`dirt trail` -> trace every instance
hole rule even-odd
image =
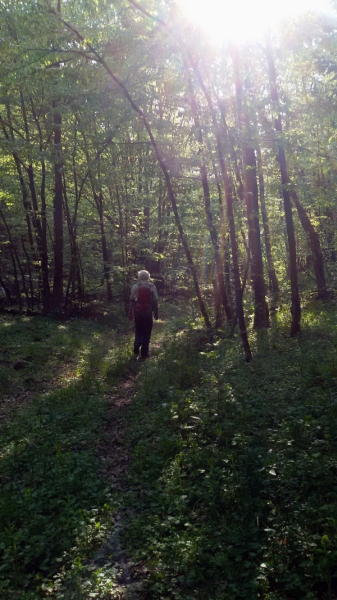
[[[119,383],[118,390],[108,398],[108,411],[104,434],[97,447],[97,453],[101,462],[101,473],[117,492],[127,492],[127,475],[131,460],[125,441],[128,426],[127,419],[127,410],[133,399],[135,392],[135,387],[139,374],[139,373]],[[115,516],[115,526],[106,542],[96,554],[90,565],[101,568],[108,564],[114,564],[117,572],[117,578],[118,588],[114,588],[114,598],[120,600],[140,600],[139,593],[142,587],[142,580],[148,571],[143,564],[129,563],[124,553],[121,542],[121,536],[125,518],[130,516],[127,510],[122,507]]]
[[[111,483],[114,489],[123,491],[125,488],[125,478],[130,461],[129,453],[124,444],[127,427],[125,414],[126,410],[131,404],[134,394],[135,385],[138,375],[130,377],[126,380],[119,383],[118,390],[107,399],[108,409],[105,430],[105,434],[98,444],[98,454],[102,464],[102,473],[107,480]]]

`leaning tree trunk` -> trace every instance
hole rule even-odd
[[[168,169],[158,145],[154,137],[149,123],[145,115],[135,102],[123,82],[118,79],[106,62],[90,43],[72,26],[63,20],[63,24],[76,35],[81,42],[85,41],[86,45],[92,53],[96,61],[101,64],[112,80],[117,84],[135,112],[137,113],[143,124],[149,136],[154,153],[161,168],[165,179],[168,194],[174,215],[177,228],[184,248],[185,254],[193,280],[198,300],[199,307],[207,327],[211,326],[207,310],[202,297],[197,274],[194,263],[180,218],[176,199]]]
[[[228,214],[232,251],[236,312],[240,329],[242,343],[245,354],[246,361],[250,362],[252,357],[245,324],[242,300],[242,294],[239,271],[237,242],[236,238],[233,208],[233,197],[229,179],[222,151],[222,143],[213,103],[205,85],[199,69],[191,54],[182,39],[172,34],[179,44],[186,52],[187,56],[208,104],[210,111],[215,132],[217,149],[224,186]],[[158,17],[154,17],[140,6],[133,0],[128,1],[149,18],[155,21],[167,29],[167,25],[163,20]]]
[[[301,309],[297,275],[297,268],[296,245],[290,194],[289,187],[290,183],[288,174],[286,157],[282,141],[282,124],[279,106],[275,65],[270,32],[266,31],[266,54],[268,66],[271,95],[272,104],[277,115],[274,120],[275,129],[277,133],[278,159],[280,170],[282,186],[287,233],[289,248],[289,268],[291,284],[291,309],[292,319],[290,335],[293,336],[300,331]]]
[[[328,293],[326,286],[324,271],[324,266],[319,237],[312,224],[308,216],[295,191],[291,191],[291,198],[297,210],[300,221],[309,241],[309,245],[313,256],[313,263],[317,286],[318,292],[318,298],[322,299],[327,297]]]

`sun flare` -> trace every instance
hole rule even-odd
[[[272,26],[288,17],[295,17],[308,11],[332,13],[327,0],[284,0],[277,6],[270,0],[236,0],[229,2],[225,0],[181,0],[182,6],[189,19],[205,31],[206,35],[218,43],[224,40],[231,40],[244,41],[260,37],[268,26]]]

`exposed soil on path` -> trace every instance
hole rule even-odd
[[[132,401],[135,391],[135,385],[138,375],[135,375],[120,383],[115,393],[108,397],[108,410],[105,429],[105,434],[100,441],[97,448],[99,457],[102,464],[102,473],[116,491],[125,491],[125,479],[130,461],[130,456],[125,445],[125,438],[127,427],[126,416],[126,412]]]
[[[107,417],[105,423],[105,431],[97,446],[97,453],[101,463],[101,473],[116,492],[124,493],[128,491],[127,483],[131,457],[126,444],[126,435],[128,427],[127,416],[127,411],[134,397],[136,384],[139,375],[138,373],[120,382],[116,391],[107,398],[108,408]],[[98,568],[102,567],[108,564],[114,564],[117,574],[118,587],[114,589],[114,594],[112,598],[120,600],[139,600],[142,587],[142,582],[148,571],[144,564],[130,562],[122,547],[121,536],[125,521],[132,517],[127,509],[121,507],[115,516],[115,526],[106,542],[96,554],[91,564]]]

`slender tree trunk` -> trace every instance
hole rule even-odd
[[[94,196],[99,216],[100,222],[101,239],[103,262],[104,274],[104,278],[106,283],[107,289],[107,296],[108,302],[113,302],[113,297],[110,279],[110,263],[108,249],[106,239],[105,226],[104,221],[103,198],[103,194],[101,189],[98,195],[94,191]]]
[[[297,275],[297,268],[296,245],[291,203],[289,187],[290,182],[288,174],[286,157],[282,141],[282,126],[281,115],[279,109],[278,95],[274,57],[270,32],[266,31],[266,54],[268,66],[271,92],[271,98],[274,110],[277,114],[274,121],[275,129],[277,133],[278,159],[280,170],[282,186],[285,216],[286,221],[288,244],[289,242],[289,267],[291,286],[291,309],[292,319],[290,335],[293,336],[300,331],[301,309]]]
[[[119,187],[117,185],[115,189],[117,204],[119,220],[119,232],[121,243],[121,255],[123,270],[123,281],[124,279],[123,298],[126,316],[128,314],[130,301],[129,302],[130,294],[130,284],[128,270],[127,242],[126,235],[126,228],[124,225],[122,206],[120,195]],[[112,197],[112,189],[109,196]]]
[[[52,301],[53,310],[61,314],[63,299],[63,258],[64,244],[63,221],[63,204],[62,181],[61,137],[62,116],[57,109],[56,102],[54,102],[54,150],[55,154],[54,175],[55,188],[54,189],[54,277]]]
[[[22,301],[19,282],[17,272],[16,263],[17,263],[21,276],[23,290],[26,298],[27,306],[28,308],[30,304],[29,299],[29,295],[27,289],[24,272],[22,267],[18,253],[17,248],[12,237],[11,232],[5,217],[2,210],[0,208],[0,215],[2,219],[6,229],[10,246],[10,252],[12,260],[13,267],[15,280],[18,293],[19,308],[22,310]]]
[[[30,248],[31,252],[34,257],[35,251],[34,240],[30,216],[32,211],[31,205],[28,192],[23,174],[21,162],[17,153],[13,148],[12,153],[18,175],[22,196],[23,204],[25,211],[25,215],[27,226],[28,236]],[[11,116],[9,104],[7,102],[7,120],[9,124],[10,134],[8,134],[5,124],[3,120],[0,115],[0,123],[6,139],[9,142],[14,146],[15,141],[14,139],[14,135],[11,124]]]
[[[19,310],[22,311],[23,307],[23,305],[21,295],[20,286],[18,276],[15,259],[11,245],[10,248],[9,248],[13,267],[14,279],[17,292],[17,296],[19,305]]]
[[[62,148],[61,144],[62,128],[62,117],[57,107],[57,102],[53,101],[54,119],[54,180],[55,184],[54,193],[54,277],[53,286],[52,305],[55,312],[60,314],[62,312],[63,296],[64,244],[63,219],[63,204],[62,181]],[[61,1],[58,0],[57,9],[57,14],[60,15],[61,9]]]
[[[32,275],[31,261],[25,246],[24,237],[25,236],[21,236],[21,239],[23,251],[26,258],[27,263],[27,267],[29,279],[30,295],[31,295],[30,308],[34,309],[34,289]]]
[[[40,242],[41,246],[40,250],[42,278],[42,302],[44,314],[48,314],[50,307],[50,296],[49,275],[48,254],[47,231],[46,197],[45,189],[46,185],[46,168],[44,159],[41,158],[41,186],[40,190],[41,204],[41,224],[39,228],[40,236]],[[41,155],[42,156],[44,148],[42,132],[41,128],[32,97],[30,97],[31,110],[39,135],[39,147]]]
[[[217,168],[214,160],[212,158],[212,165],[218,192],[218,196],[220,211],[221,240],[221,248],[222,254],[224,258],[223,262],[224,266],[224,277],[225,287],[228,299],[229,304],[232,308],[233,305],[231,283],[230,276],[230,256],[228,239],[226,235],[226,229],[225,214],[223,202],[222,191],[219,179],[218,174]],[[210,144],[209,146],[209,152],[210,150]]]
[[[261,211],[263,223],[265,244],[269,279],[271,292],[272,291],[276,296],[279,292],[279,286],[274,266],[271,247],[271,242],[269,224],[266,208],[265,201],[265,188],[263,171],[263,167],[262,156],[260,147],[258,147],[257,152],[258,165],[259,179],[259,187],[260,199]]]
[[[72,312],[76,311],[76,287],[77,289],[77,301],[81,299],[82,291],[81,276],[80,267],[79,250],[77,242],[76,229],[76,223],[77,207],[79,200],[77,185],[75,185],[75,194],[76,198],[75,203],[75,210],[73,219],[71,218],[67,194],[67,191],[65,177],[63,177],[63,188],[64,206],[70,244],[70,252],[71,254],[69,275],[64,304],[64,309],[66,313],[70,298],[70,288],[71,292]]]
[[[97,188],[95,182],[93,174],[90,167],[88,171],[93,195],[97,211],[99,217],[101,246],[102,250],[104,280],[106,284],[107,294],[107,299],[110,304],[113,300],[113,297],[110,278],[110,262],[105,230],[103,198],[103,194],[100,181],[100,177],[98,177],[99,192],[96,191]],[[90,165],[90,158],[86,140],[86,137],[82,131],[82,135],[85,143],[85,153],[88,164]]]
[[[238,125],[239,133],[242,139],[242,148],[244,179],[244,192],[247,214],[248,228],[253,267],[254,311],[254,328],[270,327],[268,306],[266,300],[266,294],[264,278],[259,219],[258,193],[255,152],[249,144],[249,120],[243,95],[244,95],[241,72],[240,57],[238,48],[233,46],[232,49],[232,59],[234,72],[238,117]]]
[[[225,288],[223,268],[220,253],[220,247],[211,209],[210,198],[210,192],[204,152],[204,146],[201,123],[200,122],[192,84],[189,77],[189,85],[191,101],[191,107],[194,120],[198,133],[200,169],[200,173],[203,190],[205,211],[207,224],[213,248],[216,276],[215,297],[220,296],[220,306],[223,305],[226,313],[227,321],[231,323],[232,317],[232,313]],[[222,323],[221,315],[221,311],[218,310],[219,304],[216,299],[215,305],[216,307],[216,326],[220,327]]]
[[[42,301],[45,313],[47,313],[49,306],[49,287],[48,264],[48,253],[46,241],[46,237],[39,215],[38,197],[37,196],[34,171],[31,159],[26,169],[32,203],[32,221],[33,223],[40,261],[42,276]],[[27,142],[30,144],[30,135],[27,116],[26,107],[24,96],[22,91],[20,91],[20,95],[23,118]],[[45,185],[45,166],[43,160],[42,171],[43,192]],[[40,150],[41,148],[41,139],[40,141]]]
[[[222,148],[222,142],[212,99],[205,85],[199,69],[191,56],[189,55],[190,62],[207,102],[210,112],[215,132],[217,150],[221,172],[223,180],[227,209],[230,237],[232,250],[233,270],[233,274],[235,293],[235,301],[236,313],[239,325],[242,344],[244,350],[246,362],[250,362],[252,358],[244,317],[243,304],[243,296],[240,278],[238,254],[238,247],[236,235],[233,205],[233,193],[228,174]]]

